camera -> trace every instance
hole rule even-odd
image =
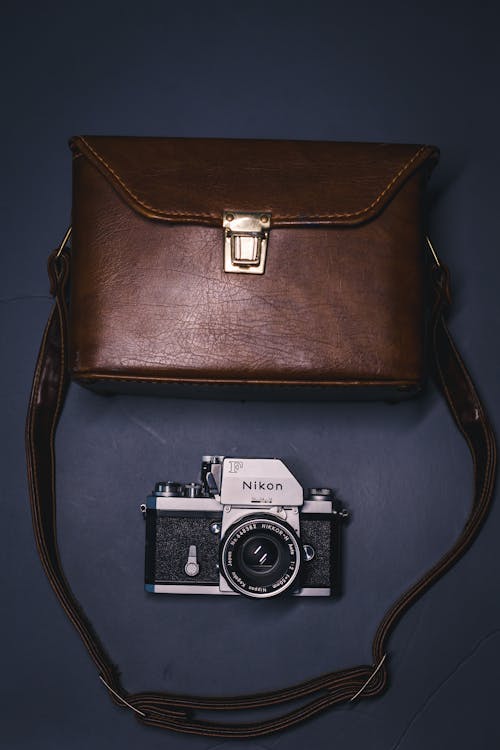
[[[239,594],[253,598],[268,598],[288,593],[297,596],[328,596],[339,592],[340,524],[349,514],[337,502],[331,488],[305,490],[279,458],[246,458],[205,455],[202,459],[200,481],[186,484],[170,481],[157,483],[153,492],[141,507],[146,521],[145,589],[149,592],[179,594]]]

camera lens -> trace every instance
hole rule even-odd
[[[298,575],[300,564],[300,547],[298,538],[290,526],[272,516],[248,516],[229,529],[223,540],[221,550],[221,571],[231,587],[237,592],[250,597],[265,598],[277,595],[289,590]]]
[[[279,558],[279,548],[273,539],[261,536],[249,539],[244,543],[241,554],[241,562],[244,567],[252,573],[257,574],[261,574],[270,572],[276,564]]]

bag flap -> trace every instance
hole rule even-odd
[[[303,141],[84,136],[78,136],[69,141],[75,156],[83,155],[102,173],[133,209],[147,217],[174,223],[194,223],[220,227],[224,210],[271,213],[273,226],[328,224],[333,225],[353,225],[363,223],[378,214],[410,176],[424,166],[429,171],[438,160],[439,152],[434,146]]]

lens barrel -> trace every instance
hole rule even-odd
[[[233,590],[246,596],[256,598],[267,598],[278,595],[290,590],[299,572],[301,559],[300,544],[298,538],[292,528],[286,523],[271,516],[250,516],[241,520],[227,531],[221,545],[220,569]]]

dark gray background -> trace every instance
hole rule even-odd
[[[456,747],[498,748],[498,675],[500,670],[499,511],[497,506],[469,554],[405,617],[390,644],[391,690],[382,698],[336,709],[284,734],[242,743],[168,734],[139,726],[132,715],[112,704],[78,638],[50,590],[35,552],[26,488],[23,440],[24,416],[38,344],[50,305],[45,270],[45,257],[64,232],[70,216],[70,157],[65,140],[74,133],[296,138],[436,143],[443,157],[431,183],[429,223],[434,242],[453,272],[454,306],[450,325],[497,426],[499,421],[498,220],[498,19],[494,3],[272,3],[28,3],[3,9],[2,228],[2,515],[1,571],[3,576],[1,735],[5,748],[215,748],[330,748],[384,750]],[[127,688],[219,693],[276,688],[321,672],[370,660],[370,644],[375,627],[389,604],[448,548],[462,527],[471,501],[470,456],[433,388],[421,400],[392,407],[385,404],[252,404],[97,396],[75,386],[71,388],[58,437],[59,521],[63,561],[75,591],[123,671]],[[345,595],[338,601],[253,602],[232,598],[148,597],[142,590],[143,524],[137,507],[156,480],[165,477],[195,480],[202,452],[283,456],[305,485],[333,485],[354,515],[345,535]]]

